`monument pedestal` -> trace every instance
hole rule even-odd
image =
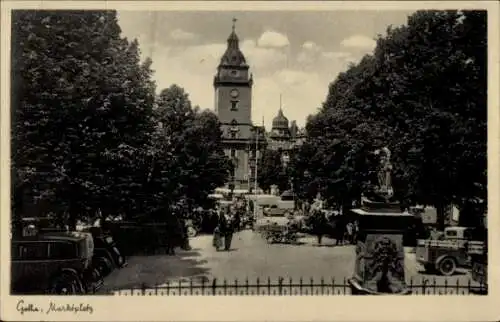
[[[356,255],[355,270],[353,276],[349,281],[353,295],[398,295],[411,294],[405,282],[403,235],[410,225],[413,215],[401,212],[399,204],[388,202],[376,202],[363,198],[361,208],[350,210],[358,215],[358,239],[356,249]]]

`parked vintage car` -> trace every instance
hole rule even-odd
[[[89,293],[97,291],[103,284],[102,276],[91,266],[94,248],[93,238],[89,233],[73,232],[51,232],[33,236],[14,238],[11,243],[11,290],[13,294],[37,294],[42,293],[71,295]]]
[[[454,274],[458,267],[470,267],[470,262],[467,248],[472,238],[472,228],[462,227],[446,227],[442,239],[436,239],[418,240],[416,252],[417,261],[423,266],[426,272],[437,272],[443,275],[448,276]]]
[[[110,274],[114,269],[126,267],[128,263],[120,251],[113,237],[110,233],[106,233],[99,227],[92,227],[87,230],[92,234],[94,242],[93,266],[98,269],[102,276],[104,277]]]

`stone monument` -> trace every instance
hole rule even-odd
[[[392,165],[390,161],[391,154],[389,148],[383,148],[374,152],[379,156],[380,161],[377,172],[378,184],[364,193],[361,199],[361,208],[350,210],[358,215],[358,227],[359,227],[354,274],[349,281],[353,295],[410,294],[405,281],[403,236],[414,216],[401,210],[400,204],[393,199],[393,190],[391,180]]]

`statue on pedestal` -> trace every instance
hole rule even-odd
[[[374,154],[379,156],[379,161],[377,169],[377,184],[374,185],[363,194],[361,202],[361,209],[353,209],[352,211],[359,216],[360,230],[360,235],[356,249],[356,259],[354,276],[351,280],[353,294],[407,294],[404,272],[404,254],[403,235],[411,216],[401,212],[399,205],[394,199],[394,193],[391,179],[392,165],[390,160],[391,152],[386,146],[374,152]]]
[[[375,151],[375,154],[380,156],[380,163],[377,175],[379,184],[377,192],[381,195],[385,196],[386,200],[388,200],[394,196],[391,179],[392,165],[390,159],[391,155],[391,151],[386,147],[383,148]]]

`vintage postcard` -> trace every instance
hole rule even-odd
[[[494,320],[500,318],[497,262],[499,194],[499,4],[493,1],[461,2],[360,2],[104,1],[3,1],[1,13],[1,312],[1,320],[166,321],[376,321],[449,321]]]

